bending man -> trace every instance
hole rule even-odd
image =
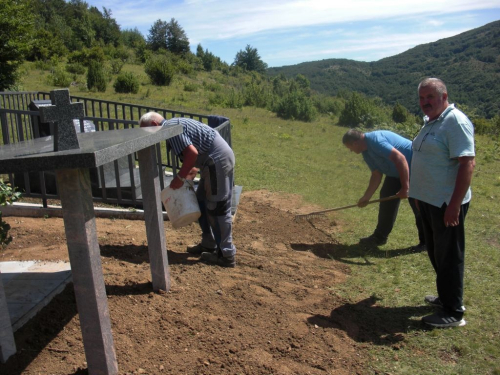
[[[358,202],[358,207],[365,207],[381,183],[383,175],[386,175],[380,193],[380,199],[395,195],[403,199],[408,197],[409,183],[409,167],[412,157],[411,142],[395,133],[383,130],[365,133],[352,129],[343,136],[343,142],[346,147],[357,154],[362,154],[364,160],[372,172],[367,189]],[[379,203],[378,224],[373,234],[360,240],[360,244],[371,245],[381,245],[385,244],[393,228],[399,210],[400,198]],[[420,215],[413,200],[409,198],[409,202],[414,214],[419,240],[419,244],[414,248],[421,251],[424,247],[424,237]]]
[[[193,173],[193,168],[199,168],[201,176],[196,194],[200,207],[201,215],[199,222],[202,232],[202,240],[200,244],[188,248],[189,253],[200,255],[203,261],[225,267],[235,267],[236,263],[235,259],[236,249],[232,241],[232,222],[231,207],[233,187],[233,175],[235,159],[233,151],[223,138],[212,128],[198,121],[187,118],[173,118],[167,121],[159,114],[155,112],[148,112],[140,118],[140,127],[182,124],[184,130],[180,135],[170,138],[168,142],[175,153],[182,160],[182,166],[170,185],[171,189],[177,189],[183,186],[185,178]]]

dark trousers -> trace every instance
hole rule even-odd
[[[463,314],[463,285],[464,271],[465,239],[464,222],[470,203],[462,204],[459,217],[459,225],[452,227],[446,227],[444,223],[444,216],[447,206],[445,203],[442,207],[437,207],[424,202],[418,201],[421,214],[425,237],[425,241],[430,261],[436,272],[436,283],[438,295],[446,311],[459,317]]]
[[[391,201],[381,202],[379,206],[378,223],[373,235],[386,241],[392,230],[397,217],[400,203],[400,199],[390,200]],[[401,188],[401,183],[399,178],[386,176],[380,191],[380,198],[384,198],[395,195]],[[408,200],[413,212],[418,233],[419,243],[424,244],[425,240],[420,214],[416,206],[414,199],[410,198]]]

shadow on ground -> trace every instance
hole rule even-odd
[[[120,246],[114,245],[101,245],[100,247],[101,255],[103,256],[112,258],[135,264],[149,263],[149,255],[147,246],[139,245],[124,245]],[[188,265],[198,263],[200,260],[187,252],[179,253],[171,251],[167,251],[167,255],[169,264],[181,264]]]
[[[359,244],[349,245],[330,243],[318,243],[314,244],[300,243],[289,244],[294,251],[309,251],[321,258],[333,259],[344,263],[356,265],[374,265],[368,258],[391,258],[413,254],[419,252],[412,247],[390,250],[381,250],[376,247],[367,247]]]
[[[389,307],[377,306],[377,297],[371,297],[354,304],[345,304],[331,311],[330,316],[318,315],[313,316],[308,319],[309,323],[325,328],[331,328],[343,330],[354,340],[358,342],[365,342],[377,345],[385,345],[397,347],[404,344],[404,335],[413,331],[428,330],[420,321],[420,317],[432,311],[432,308],[427,306],[407,307]]]
[[[77,313],[76,302],[74,294],[73,284],[71,283],[66,286],[63,292],[56,296],[36,315],[36,319],[32,319],[27,323],[16,331],[14,335],[17,350],[16,354],[10,357],[5,364],[0,364],[0,374],[12,375],[23,374],[30,363],[36,359],[40,352],[54,340],[73,318]]]

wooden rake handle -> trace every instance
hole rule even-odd
[[[320,211],[312,212],[308,214],[304,214],[298,215],[295,216],[296,219],[302,218],[306,218],[310,216],[322,214],[335,211],[356,207],[358,207],[357,203],[352,205],[350,205],[328,209]],[[398,196],[394,195],[395,196],[391,196],[379,199],[368,201],[367,204],[377,203],[382,202],[388,201],[396,199],[400,199]]]

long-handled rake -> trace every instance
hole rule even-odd
[[[337,211],[350,208],[357,207],[359,206],[356,204],[352,204],[354,205],[351,205],[340,207],[313,212],[306,214],[295,215],[295,220],[297,221],[302,220],[306,220],[315,216],[319,216],[329,212]],[[399,197],[394,195],[395,196],[391,196],[379,199],[368,201],[367,204],[369,204],[388,201],[396,199],[399,199]]]

